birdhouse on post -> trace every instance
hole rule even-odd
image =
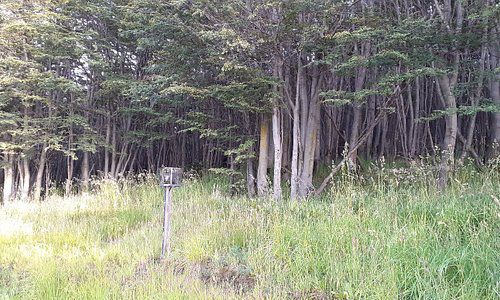
[[[182,181],[183,170],[181,168],[169,167],[165,167],[160,170],[160,175],[161,185],[164,187],[178,187],[181,185]]]
[[[171,221],[172,205],[172,201],[171,197],[173,187],[181,187],[183,171],[181,168],[169,167],[165,167],[160,170],[159,178],[160,180],[160,185],[164,190],[164,212],[163,225],[162,248],[161,259],[165,258],[165,254],[170,254],[170,247],[171,249],[170,241]]]

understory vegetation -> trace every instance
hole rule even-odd
[[[161,244],[162,192],[154,177],[147,175],[137,177],[133,180],[93,182],[93,193],[63,198],[55,195],[40,203],[10,202],[0,208],[0,298],[87,299],[110,299],[123,298],[146,299],[246,298],[297,299],[498,299],[500,291],[499,223],[500,213],[500,175],[496,166],[479,173],[472,167],[463,167],[454,173],[449,187],[444,191],[437,191],[434,177],[421,166],[389,167],[380,165],[367,167],[362,176],[339,175],[327,194],[301,202],[228,197],[229,186],[224,178],[212,175],[192,176],[173,194],[173,253],[164,261],[158,260]]]

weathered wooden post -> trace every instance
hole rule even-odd
[[[171,221],[172,205],[172,201],[171,197],[172,193],[172,189],[181,185],[183,172],[181,168],[165,167],[160,170],[160,184],[163,189],[164,187],[164,211],[163,226],[162,247],[162,251],[160,259],[164,259],[165,253],[169,256],[171,247],[170,242]]]

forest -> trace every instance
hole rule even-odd
[[[500,220],[500,4],[494,0],[0,0],[0,264],[0,298],[95,299],[123,298],[214,299],[234,298],[351,299],[496,299],[500,294],[500,250],[498,246]],[[157,174],[162,167],[178,167],[184,169],[184,185],[174,191],[173,252],[167,264],[157,264],[162,215],[162,196]]]

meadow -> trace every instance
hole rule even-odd
[[[339,175],[329,191],[319,198],[296,202],[227,196],[227,180],[214,175],[192,176],[179,188],[174,191],[172,253],[164,262],[158,259],[161,247],[162,191],[154,177],[149,175],[118,181],[94,181],[92,193],[65,198],[55,195],[40,203],[10,202],[0,207],[0,299],[322,299],[500,299],[500,176],[498,167],[494,166],[480,172],[471,167],[464,167],[456,171],[447,190],[441,192],[435,189],[433,171],[419,165],[386,167],[371,166],[362,176]]]

